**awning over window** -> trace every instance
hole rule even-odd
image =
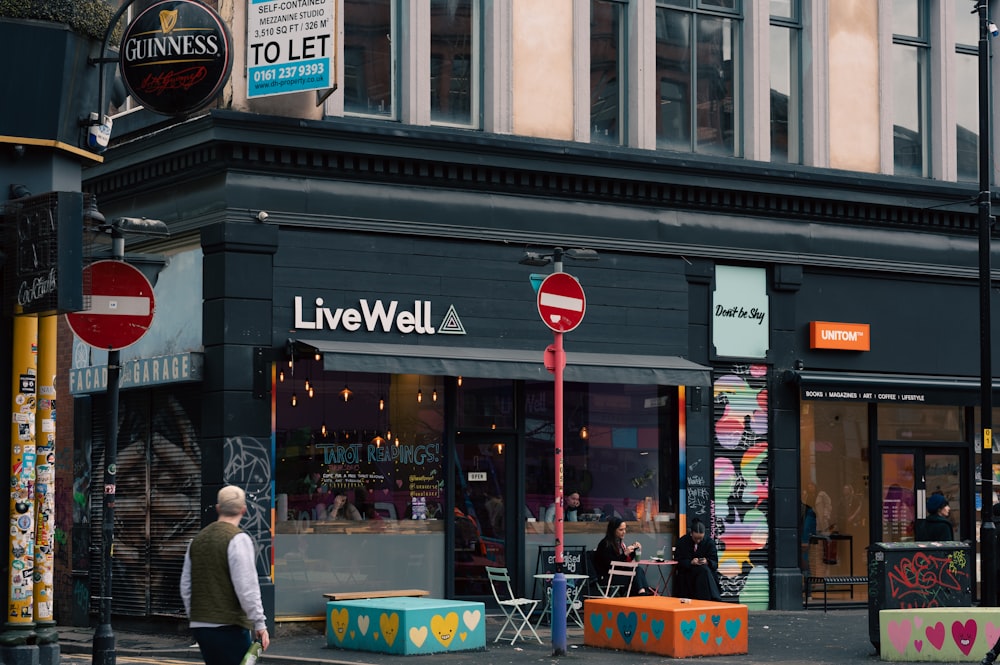
[[[793,379],[799,382],[802,398],[809,400],[854,401],[889,403],[922,403],[968,405],[978,405],[980,384],[977,377],[939,375],[806,371],[790,372]],[[994,382],[993,391],[997,391],[1000,387]]]
[[[416,374],[549,381],[554,377],[543,365],[544,349],[538,351],[441,346],[366,343],[302,339],[292,339],[292,343],[322,352],[324,359],[324,369],[334,371],[380,372],[394,374]],[[581,353],[566,351],[567,361],[563,380],[577,382],[659,385],[711,386],[710,369],[677,356],[657,356]]]

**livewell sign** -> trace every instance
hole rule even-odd
[[[142,12],[128,25],[122,39],[119,57],[119,64],[124,82],[133,98],[149,110],[166,115],[182,115],[198,110],[211,102],[228,80],[232,68],[231,45],[232,39],[227,27],[218,14],[208,6],[193,0],[166,0],[152,5]]]

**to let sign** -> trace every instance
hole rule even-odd
[[[336,26],[335,15],[336,0],[251,0],[248,8],[247,25],[247,63],[248,99],[275,95],[331,88],[331,65],[334,48],[333,37]]]
[[[537,295],[537,305],[539,313],[544,323],[555,332],[563,333],[571,331],[580,324],[584,316],[586,308],[586,300],[583,289],[578,280],[567,273],[560,272],[549,274],[539,287]]]
[[[84,268],[84,284],[92,284],[91,303],[89,309],[67,315],[67,322],[75,334],[84,342],[94,347],[109,350],[118,350],[137,342],[148,330],[153,318],[155,306],[153,289],[148,279],[136,268],[122,261],[105,260],[93,263]]]

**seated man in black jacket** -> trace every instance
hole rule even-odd
[[[707,537],[704,523],[696,517],[691,523],[689,533],[679,539],[675,549],[675,558],[678,563],[675,578],[675,596],[702,600],[721,601],[716,573],[719,564],[717,547],[713,539]]]

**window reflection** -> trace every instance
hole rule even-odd
[[[978,13],[970,16],[969,9],[964,3],[954,3],[955,19],[956,59],[954,96],[963,102],[956,105],[955,111],[957,119],[955,124],[958,180],[978,181],[979,103],[978,78],[978,50],[979,28]]]
[[[685,11],[658,6],[656,57],[658,89],[657,142],[660,148],[733,156],[741,152],[737,134],[738,97],[736,88],[738,84],[735,56],[739,23],[733,19],[706,13]],[[725,9],[737,9],[734,2],[714,3]],[[696,91],[692,108],[691,89]]]
[[[591,53],[591,142],[618,144],[624,141],[623,120],[625,75],[621,49],[624,42],[625,6],[619,2],[604,0],[594,0],[591,5],[591,30],[590,37]]]
[[[468,125],[473,123],[475,84],[478,66],[474,59],[476,38],[473,0],[431,0],[431,29],[430,90],[432,121]]]
[[[893,8],[893,91],[894,171],[895,175],[929,176],[929,151],[928,130],[929,40],[926,25],[926,4],[924,0],[895,0]]]
[[[395,117],[394,102],[394,89],[393,24],[394,12],[392,0],[344,0],[344,109],[346,113],[373,115],[384,117]]]
[[[781,2],[771,1],[770,51],[770,113],[771,161],[779,163],[800,163],[802,150],[801,141],[802,111],[801,106],[800,55],[801,25],[798,20],[798,3],[787,0]]]

